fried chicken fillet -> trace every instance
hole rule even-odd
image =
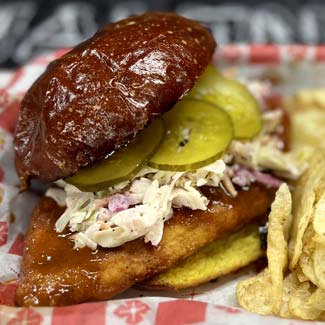
[[[193,254],[200,248],[213,241],[250,223],[263,220],[274,197],[274,191],[257,184],[253,184],[248,191],[241,190],[236,198],[228,196],[221,188],[203,187],[203,192],[211,201],[206,211],[192,210],[185,208],[174,210],[174,215],[165,225],[163,238],[158,247],[154,247],[140,239],[127,243],[117,248],[111,249],[99,248],[96,252],[86,248],[77,251],[73,249],[73,243],[68,239],[67,234],[59,235],[54,231],[54,224],[64,209],[58,206],[54,200],[46,197],[42,198],[33,214],[27,236],[22,266],[20,283],[16,296],[17,303],[21,306],[51,306],[68,305],[93,300],[107,299],[125,290],[135,284],[173,266],[183,259]]]

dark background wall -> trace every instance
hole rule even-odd
[[[297,43],[316,44],[325,42],[325,1],[303,1],[299,0],[267,1],[247,0],[249,1],[177,0],[122,0],[118,1],[108,0],[81,0],[77,1],[43,0],[12,0],[8,1],[0,0],[0,68],[10,68],[22,64],[32,57],[44,51],[55,48],[69,47],[74,45],[93,34],[97,28],[108,22],[115,21],[133,14],[141,13],[147,11],[176,11],[181,14],[200,21],[209,26],[219,43],[224,44],[232,42],[243,43],[249,42],[262,43]]]

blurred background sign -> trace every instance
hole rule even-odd
[[[219,44],[236,43],[277,43],[282,44],[295,43],[316,44],[325,42],[325,1],[301,1],[297,0],[275,1],[246,1],[170,0],[122,0],[118,1],[110,0],[88,0],[70,1],[48,0],[10,0],[6,1],[0,0],[0,68],[10,68],[21,65],[32,57],[36,55],[54,48],[70,47],[80,42],[94,33],[100,26],[129,16],[147,11],[175,11],[185,16],[202,22],[210,28]]]

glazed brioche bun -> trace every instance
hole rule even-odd
[[[15,162],[22,184],[26,184],[29,178],[38,178],[45,181],[53,181],[73,175],[82,167],[99,160],[126,144],[152,120],[168,110],[191,89],[210,61],[215,48],[215,43],[209,31],[198,23],[172,13],[148,13],[143,15],[129,18],[103,28],[90,39],[79,45],[59,59],[51,63],[26,94],[21,103],[14,141],[15,147]]]

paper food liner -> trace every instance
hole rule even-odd
[[[64,322],[68,324],[181,324],[205,323],[222,324],[227,323],[258,324],[262,322],[266,324],[274,324],[275,320],[279,324],[293,324],[290,320],[261,316],[244,311],[239,308],[235,295],[235,288],[238,281],[256,273],[256,269],[252,266],[211,283],[177,293],[131,289],[111,300],[104,302],[88,303],[72,306],[51,308],[47,307],[27,308],[7,307],[14,306],[14,295],[17,285],[25,234],[31,213],[40,196],[40,193],[26,192],[18,195],[19,182],[14,168],[13,135],[20,100],[33,81],[43,72],[49,62],[61,56],[67,50],[60,50],[37,58],[13,73],[0,73],[0,269],[0,324],[60,324]],[[283,94],[290,94],[302,88],[325,87],[325,47],[299,46],[254,45],[248,46],[232,45],[220,48],[214,58],[215,63],[220,66],[235,66],[237,75],[249,78],[273,71],[277,71],[283,81],[277,91]],[[305,323],[296,320],[294,324]]]

